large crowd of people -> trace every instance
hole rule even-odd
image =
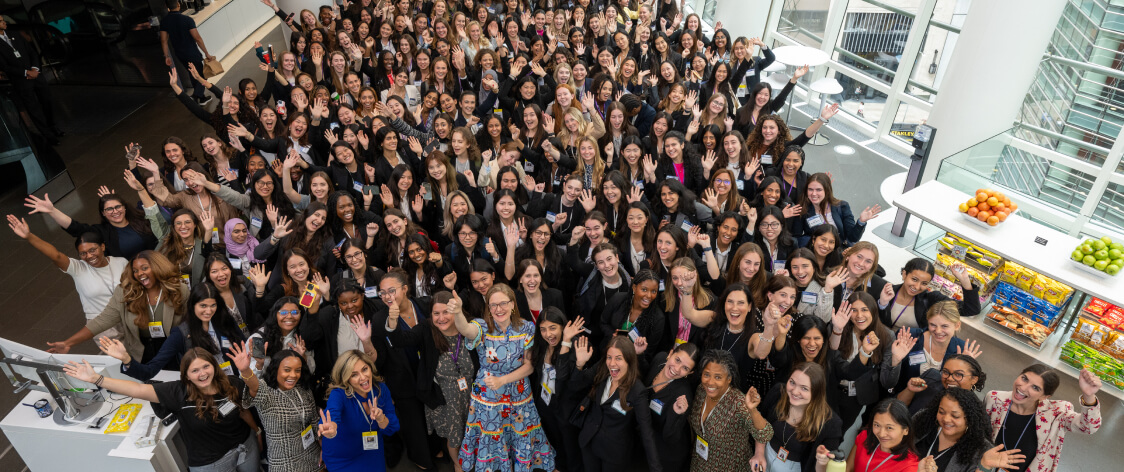
[[[34,236],[23,219],[9,214],[9,227],[73,278],[88,322],[49,349],[62,354],[91,339],[133,379],[148,380],[161,370],[179,370],[179,381],[140,383],[104,377],[86,365],[70,364],[66,373],[111,391],[162,404],[179,419],[192,471],[380,471],[404,461],[426,471],[450,461],[455,471],[613,471],[641,465],[653,471],[824,471],[835,460],[858,472],[1055,471],[1066,432],[1094,433],[1100,426],[1099,379],[1082,370],[1079,403],[1052,398],[1063,377],[1037,363],[1013,379],[994,379],[987,394],[979,346],[957,337],[962,317],[979,316],[978,289],[961,266],[953,268],[965,293],[961,303],[927,289],[935,267],[919,258],[901,268],[902,285],[887,283],[876,245],[862,240],[865,226],[881,209],[839,200],[834,179],[806,160],[803,147],[839,109],[830,105],[801,130],[776,115],[807,68],[799,67],[781,91],[761,78],[774,55],[760,38],[734,38],[719,22],[711,35],[680,1],[360,0],[292,13],[264,0],[292,30],[288,48],[258,48],[261,73],[220,89],[187,60],[191,86],[172,69],[168,81],[184,107],[211,128],[199,136],[168,136],[154,157],[129,144],[121,191],[100,190],[100,222],[77,222],[45,198],[27,197],[30,214],[45,214],[75,238],[75,257]],[[221,99],[208,111],[203,89]],[[844,442],[844,432],[858,425],[854,444]]]

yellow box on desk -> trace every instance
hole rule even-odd
[[[128,403],[119,407],[114,417],[104,431],[104,434],[110,434],[124,432],[128,431],[142,408],[141,404],[135,403]]]

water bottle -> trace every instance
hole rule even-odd
[[[826,468],[826,472],[846,472],[845,453],[840,450],[833,452],[834,458],[830,460]]]

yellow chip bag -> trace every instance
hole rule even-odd
[[[127,432],[130,428],[142,407],[137,403],[128,403],[120,407],[111,421],[104,431],[104,434],[110,434],[123,432]]]
[[[1012,285],[1016,285],[1022,267],[1012,262],[1007,261],[999,275],[1001,281]]]
[[[1045,293],[1049,284],[1048,279],[1040,275],[1037,275],[1031,284],[1029,293],[1036,298],[1045,299]]]
[[[1016,282],[1016,284],[1019,288],[1029,292],[1036,278],[1037,274],[1032,270],[1025,268],[1021,268],[1018,279]]]

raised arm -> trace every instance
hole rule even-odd
[[[33,247],[44,255],[49,259],[60,269],[65,271],[69,268],[70,262],[70,258],[56,249],[54,246],[31,233],[28,225],[24,219],[17,218],[13,215],[9,214],[7,217],[9,226],[14,233],[21,238],[27,240]]]
[[[463,303],[456,291],[452,291],[453,298],[448,305],[448,310],[454,315],[454,321],[458,331],[467,338],[473,340],[477,339],[480,335],[479,325],[468,321],[463,312]]]
[[[24,206],[30,208],[29,214],[43,213],[51,217],[61,228],[65,229],[70,227],[73,221],[70,217],[54,207],[53,203],[50,201],[49,194],[44,194],[43,199],[30,195],[25,198]]]
[[[139,383],[131,381],[108,378],[103,375],[96,374],[88,361],[83,360],[81,365],[69,361],[63,368],[66,374],[76,379],[93,384],[110,391],[155,403],[159,401],[152,385]]]

